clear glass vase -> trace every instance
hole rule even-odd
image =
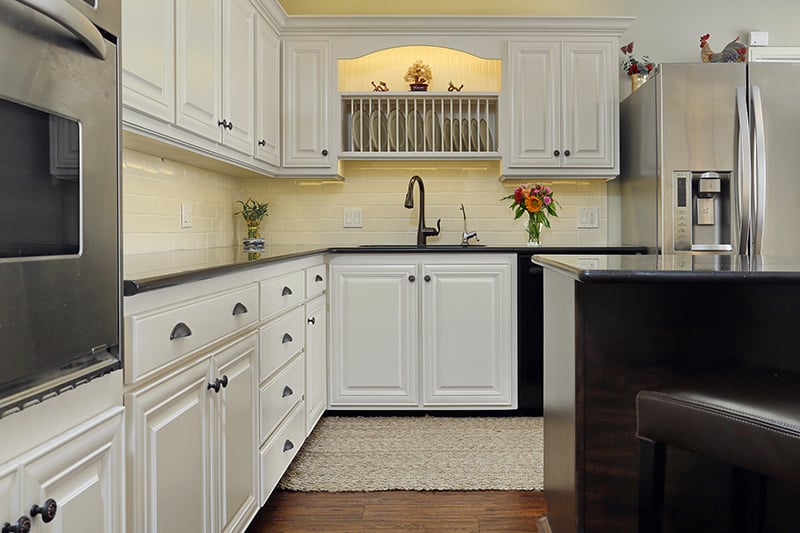
[[[543,227],[543,223],[535,221],[534,219],[530,219],[526,225],[526,232],[528,237],[527,246],[530,247],[537,247],[541,246],[541,235]]]

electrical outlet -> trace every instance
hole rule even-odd
[[[577,261],[579,268],[586,270],[593,269],[599,269],[599,258],[587,257],[579,258],[578,257]]]
[[[578,222],[577,227],[586,229],[599,228],[599,208],[594,206],[589,207],[578,207]]]
[[[363,208],[344,208],[343,221],[343,228],[363,228]]]
[[[192,203],[182,202],[181,205],[181,228],[192,228]]]

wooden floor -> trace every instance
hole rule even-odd
[[[276,490],[248,528],[247,533],[311,532],[316,533],[347,533],[382,531],[403,532],[407,531],[439,533],[450,532],[537,532],[537,518],[547,515],[543,492],[518,491],[422,491],[350,492],[346,493],[298,492]]]

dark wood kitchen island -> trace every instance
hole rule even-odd
[[[800,370],[798,314],[800,310],[800,258],[717,256],[602,256],[589,267],[576,256],[536,255],[533,261],[545,268],[544,483],[550,525],[555,533],[636,531],[638,444],[635,434],[635,395],[639,390],[664,383],[675,377],[737,366],[767,366]],[[670,447],[667,458],[665,510],[665,531],[737,531],[730,512],[742,494],[732,494],[730,466]],[[767,531],[788,531],[796,528],[800,489],[776,480],[767,481]]]

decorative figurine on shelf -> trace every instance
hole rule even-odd
[[[740,62],[745,62],[747,54],[747,47],[743,44],[739,42],[739,36],[727,44],[721,52],[717,53],[713,52],[708,45],[708,40],[711,34],[706,34],[700,37],[701,57],[703,62],[719,63]]]
[[[373,92],[388,92],[389,90],[388,86],[387,86],[386,82],[382,81],[379,81],[377,85],[373,80],[371,83],[373,87]]]
[[[648,56],[642,56],[642,60],[637,60],[633,55],[634,42],[633,41],[620,48],[621,51],[625,56],[621,63],[622,69],[627,73],[631,80],[631,93],[639,88],[642,84],[646,82],[650,73],[655,69],[655,64],[650,60]]]
[[[241,214],[247,226],[247,238],[242,241],[246,249],[253,250],[263,249],[265,240],[260,236],[260,228],[263,218],[267,216],[267,212],[269,204],[259,202],[250,197],[247,201],[237,201],[242,207],[240,211],[233,214],[237,215]]]
[[[417,60],[408,70],[403,80],[409,83],[411,91],[427,91],[428,85],[432,80],[432,72],[428,64],[424,64],[421,60]]]
[[[464,86],[463,84],[457,87],[454,85],[452,81],[450,81],[449,84],[448,88],[448,92],[460,92]]]

